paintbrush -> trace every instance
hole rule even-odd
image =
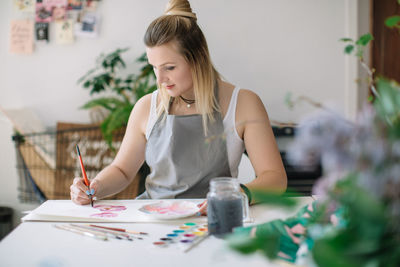
[[[96,227],[89,225],[90,228],[105,232],[119,235],[128,239],[136,239],[143,240],[143,238],[138,236],[133,235],[135,234],[131,234],[124,232],[118,231],[106,229],[107,228],[102,228]]]
[[[91,227],[94,227],[101,228],[114,231],[130,233],[133,234],[148,235],[148,233],[135,231],[119,228],[115,228],[111,227],[102,226],[90,224]]]
[[[130,241],[134,241],[133,240],[129,235],[127,235],[121,233],[109,231],[97,228],[95,228],[91,227],[87,225],[69,224],[72,226],[83,229],[104,234],[110,237],[121,240],[121,239],[125,239]]]
[[[85,169],[83,163],[80,151],[78,145],[76,145],[76,148],[78,156],[80,163],[82,173],[83,179],[84,177],[84,182],[87,187],[89,192],[89,196],[92,208],[93,206],[93,197],[91,193],[90,192],[90,183],[87,177]]]
[[[90,237],[104,241],[107,241],[108,239],[106,235],[102,234],[98,234],[94,233],[91,231],[81,229],[77,229],[70,226],[64,225],[58,225],[54,224],[56,225],[52,225],[56,228],[68,231],[82,235]]]
[[[209,234],[208,233],[204,235],[196,238],[190,245],[183,250],[184,253],[185,251],[185,253],[189,251],[200,243],[208,237],[209,237]]]

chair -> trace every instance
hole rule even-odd
[[[288,190],[292,192],[293,191],[299,193],[303,195],[311,195],[313,186],[316,180],[321,177],[323,172],[322,167],[320,163],[315,165],[309,166],[302,166],[294,165],[287,160],[286,152],[280,146],[282,160],[285,168],[288,180]],[[292,139],[295,135],[296,129],[293,127],[279,127],[273,126],[273,131],[279,145],[279,139]]]

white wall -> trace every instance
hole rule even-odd
[[[333,103],[341,113],[348,113],[346,106],[357,107],[357,98],[346,102],[346,93],[352,80],[344,74],[346,60],[343,54],[343,44],[337,40],[347,35],[355,20],[358,10],[349,7],[353,0],[191,0],[192,7],[207,38],[214,63],[226,79],[233,83],[257,92],[263,100],[271,119],[287,122],[296,121],[313,109],[303,103],[292,112],[284,104],[284,95],[290,91],[297,95],[306,95],[324,103]],[[101,0],[100,11],[102,18],[100,38],[94,39],[79,38],[73,45],[57,45],[51,40],[49,44],[38,44],[33,55],[26,56],[9,54],[8,37],[10,20],[16,17],[12,9],[12,0],[0,1],[0,91],[0,106],[4,108],[30,107],[34,109],[47,126],[54,126],[57,121],[82,122],[89,122],[88,112],[78,108],[90,98],[88,92],[76,84],[77,80],[93,66],[96,57],[102,52],[109,52],[118,47],[132,47],[126,59],[131,62],[145,50],[142,40],[146,28],[150,21],[162,13],[167,0],[140,1],[136,0]],[[17,178],[14,147],[11,140],[12,125],[0,114],[0,145],[2,149],[0,165],[0,205],[12,206],[18,212],[26,207],[18,203],[16,196]],[[350,68],[357,68],[353,63]]]

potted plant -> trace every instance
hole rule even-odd
[[[125,61],[121,55],[126,52],[128,48],[121,49],[119,48],[107,54],[102,54],[97,58],[95,67],[87,72],[85,75],[78,80],[78,84],[82,84],[85,89],[90,89],[90,95],[103,93],[103,96],[91,100],[82,106],[83,109],[94,109],[106,111],[101,123],[101,130],[104,137],[107,142],[111,147],[112,138],[115,131],[122,128],[127,125],[130,113],[137,100],[143,96],[154,91],[157,88],[155,76],[151,65],[148,64],[146,54],[143,54],[135,60],[141,65],[139,74],[135,74],[131,73],[124,75],[123,71],[126,67]]]

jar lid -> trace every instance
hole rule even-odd
[[[239,190],[240,186],[239,182],[237,178],[227,177],[217,177],[210,180],[210,191],[217,189],[218,190],[235,190],[235,191]]]

